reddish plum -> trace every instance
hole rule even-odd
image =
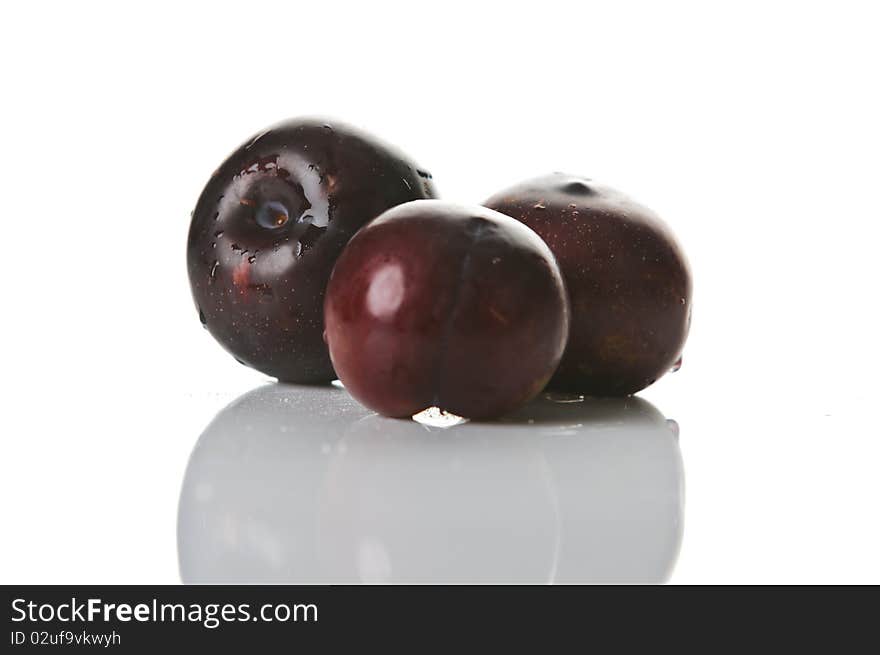
[[[571,303],[571,327],[568,345],[561,363],[550,384],[552,388],[598,396],[630,395],[649,385],[673,367],[679,359],[690,326],[692,285],[689,267],[682,250],[669,228],[651,211],[616,190],[595,183],[589,179],[555,173],[527,181],[492,196],[484,205],[520,220],[538,233],[556,256],[567,285]]]
[[[338,260],[328,285],[325,303],[326,335],[333,363],[341,381],[354,397],[381,414],[398,417],[411,416],[432,405],[467,418],[490,418],[512,410],[539,393],[555,370],[564,349],[568,328],[568,303],[561,274],[550,250],[533,231],[509,217],[481,207],[467,207],[434,200],[419,200],[391,209],[361,230],[350,242]]]

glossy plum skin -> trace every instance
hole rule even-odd
[[[684,253],[668,227],[654,213],[619,192],[584,178],[558,173],[525,181],[491,197],[484,205],[518,219],[541,235],[555,255],[565,278],[571,302],[571,327],[568,345],[560,365],[550,384],[551,388],[597,396],[620,396],[632,394],[650,385],[672,368],[680,357],[690,326],[692,294],[691,274]]]
[[[325,306],[326,333],[333,364],[346,389],[363,404],[386,416],[407,417],[433,406],[467,418],[492,418],[515,409],[541,391],[555,369],[564,349],[568,328],[568,304],[562,276],[551,252],[534,232],[508,217],[481,207],[467,207],[434,200],[419,200],[389,210],[356,234],[340,257],[328,284]]]
[[[188,239],[187,260],[192,293],[203,325],[240,362],[286,382],[313,383],[330,382],[335,376],[323,338],[323,292],[335,261],[349,239],[362,226],[390,207],[412,200],[434,197],[431,176],[388,145],[341,123],[299,119],[280,123],[248,140],[223,162],[205,186],[193,213]]]

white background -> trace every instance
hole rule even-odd
[[[687,484],[685,534],[672,582],[880,582],[880,432],[875,408],[878,373],[878,246],[880,210],[880,17],[868,2],[592,3],[533,2],[187,3],[6,3],[0,13],[0,143],[3,387],[0,470],[0,582],[178,582],[175,524],[181,481],[192,446],[216,411],[266,378],[233,362],[200,326],[189,293],[184,257],[189,211],[216,164],[249,135],[285,117],[315,113],[345,120],[395,143],[431,170],[443,197],[474,204],[520,179],[556,170],[582,173],[620,188],[659,212],[676,231],[689,255],[695,278],[694,322],[682,369],[641,394],[679,424]]]

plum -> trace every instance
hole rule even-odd
[[[192,292],[202,324],[239,361],[282,381],[308,383],[330,382],[335,376],[324,341],[322,313],[325,284],[340,252],[356,230],[387,209],[411,200],[434,197],[431,175],[391,147],[362,132],[342,124],[300,118],[281,123],[249,139],[222,163],[204,188],[194,210],[188,238],[187,261]]]
[[[585,178],[558,173],[525,181],[491,197],[483,204],[523,222],[540,235],[554,252],[565,279],[571,302],[571,325],[568,345],[558,369],[550,383],[551,388],[597,396],[619,396],[633,394],[654,382],[679,362],[690,324],[692,285],[689,266],[681,248],[669,228],[652,212],[618,191]]]
[[[539,393],[555,370],[564,349],[568,328],[568,304],[561,273],[547,245],[529,228],[507,216],[481,207],[468,207],[435,200],[417,200],[389,210],[362,229],[350,242],[337,262],[330,279],[325,300],[326,337],[334,367],[347,390],[362,403],[384,415],[396,417],[411,416],[430,406],[467,418],[490,418],[509,412]]]

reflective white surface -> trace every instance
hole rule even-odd
[[[239,365],[202,329],[188,286],[184,254],[190,212],[210,173],[240,141],[288,115],[327,114],[377,134],[429,168],[444,199],[474,204],[521,179],[557,170],[583,174],[620,188],[659,213],[679,236],[694,270],[694,313],[682,369],[638,394],[680,424],[688,494],[684,538],[669,583],[880,583],[880,430],[876,405],[880,359],[878,286],[880,105],[878,3],[500,2],[432,4],[429,26],[411,2],[280,3],[252,15],[270,17],[272,26],[328,26],[313,30],[264,31],[278,47],[268,52],[226,46],[247,40],[239,11],[214,11],[206,30],[204,8],[190,2],[136,13],[123,3],[54,3],[49,21],[44,3],[8,2],[0,24],[5,97],[0,124],[0,179],[4,183],[0,387],[0,583],[172,584],[181,581],[176,530],[182,485],[196,441],[214,416],[236,398],[267,382],[262,374]],[[216,490],[229,494],[228,535],[242,516],[272,536],[283,502],[248,506],[274,469],[257,466],[250,483]],[[384,462],[371,478],[334,454],[347,508],[357,487],[385,494],[394,480]],[[202,567],[184,576],[203,575],[221,558],[206,515]],[[294,561],[282,536],[258,541],[282,563]],[[224,460],[193,458],[188,483]],[[394,565],[395,543],[371,525],[362,528],[381,543]],[[286,461],[295,446],[279,439],[278,471],[297,470]],[[247,458],[230,468],[230,485],[247,472]],[[367,544],[362,560],[382,561],[381,549]],[[338,436],[360,462],[369,454]],[[449,47],[451,32],[464,47]]]
[[[361,407],[341,388],[268,385],[245,394],[220,412],[203,433],[191,456],[181,493],[178,518],[178,543],[181,579],[185,582],[361,582],[374,583],[447,582],[552,583],[593,582],[663,582],[670,576],[680,548],[684,511],[683,470],[675,423],[641,399],[603,401],[556,396],[542,398],[502,422],[430,427],[413,421],[385,419]]]

